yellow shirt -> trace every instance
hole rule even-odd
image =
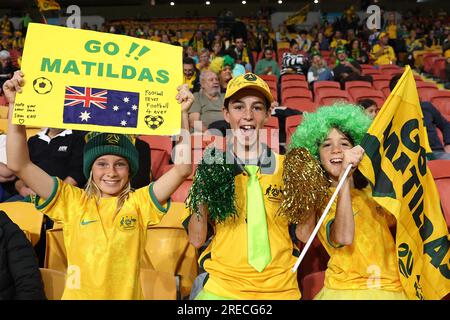
[[[378,44],[376,44],[372,49],[371,53],[370,54],[372,59],[374,59],[374,65],[384,65],[393,63],[397,60],[393,49],[391,46],[385,46],[384,49],[383,53],[377,58],[375,57],[375,53],[379,51],[382,47]]]
[[[140,283],[140,262],[144,251],[147,231],[147,226],[159,223],[163,215],[169,209],[161,206],[153,195],[152,185],[141,188],[131,193],[120,211],[114,216],[117,203],[117,197],[101,198],[97,206],[96,199],[88,198],[84,190],[63,182],[55,177],[55,184],[52,194],[45,202],[41,199],[36,198],[36,208],[46,214],[54,220],[63,223],[64,242],[67,253],[68,265],[66,285],[62,299],[142,299],[142,293]]]
[[[386,27],[386,31],[388,34],[389,39],[397,39],[397,25],[395,24],[391,24]]]
[[[330,227],[334,220],[337,200],[332,206],[319,231],[319,238],[330,256],[325,276],[325,287],[339,290],[352,289],[357,290],[375,288],[392,291],[402,291],[403,289],[400,283],[395,243],[389,229],[389,224],[393,224],[396,219],[379,206],[371,196],[371,189],[368,187],[362,190],[352,189],[351,193],[353,214],[354,212],[355,230],[354,239],[352,245],[342,246],[332,243],[330,236]],[[333,192],[335,188],[330,188]]]
[[[341,39],[337,40],[333,38],[333,39],[330,45],[330,49],[333,48],[335,48],[342,47],[348,43],[348,41],[344,39]]]
[[[247,244],[246,203],[246,189],[248,176],[241,173],[235,177],[235,190],[237,217],[230,217],[223,223],[216,224],[213,239],[208,247],[199,258],[199,263],[210,274],[203,288],[209,292],[219,296],[235,299],[246,299],[250,300],[259,299],[301,299],[297,281],[297,275],[290,270],[294,265],[296,261],[294,253],[298,255],[298,251],[294,246],[289,234],[289,224],[286,218],[276,213],[281,203],[283,161],[284,156],[274,154],[276,164],[274,174],[258,174],[259,181],[263,190],[272,260],[262,272],[258,272],[248,263]]]

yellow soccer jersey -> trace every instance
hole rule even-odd
[[[140,262],[145,246],[147,226],[159,223],[164,213],[167,213],[169,202],[166,209],[158,203],[152,191],[152,185],[141,188],[131,193],[120,211],[114,216],[117,203],[117,197],[101,198],[98,204],[94,198],[89,199],[84,190],[62,182],[59,178],[54,178],[55,184],[51,196],[46,200],[37,198],[35,202],[37,208],[54,220],[63,223],[64,242],[67,253],[68,265],[66,285],[62,299],[142,299],[142,294],[140,284]]]
[[[377,58],[375,57],[375,53],[379,51],[381,47],[378,43],[373,48],[371,52],[371,56],[375,61],[374,60],[374,65],[384,65],[388,64],[395,63],[396,59],[396,57],[392,47],[390,46],[385,46],[383,53]]]
[[[287,219],[276,212],[280,205],[283,185],[282,180],[283,163],[284,157],[273,153],[274,174],[265,174],[262,168],[258,176],[264,197],[271,253],[272,260],[262,272],[258,272],[248,263],[247,244],[246,201],[246,190],[248,175],[242,172],[235,176],[235,189],[237,217],[230,217],[223,223],[216,224],[212,241],[208,247],[199,258],[199,262],[209,275],[203,289],[213,294],[234,299],[300,299],[300,293],[297,282],[297,274],[289,270],[294,266],[298,253],[289,235],[289,224]]]
[[[400,283],[396,253],[395,242],[389,230],[389,224],[394,223],[395,219],[375,202],[370,194],[372,190],[368,187],[362,190],[352,189],[351,194],[355,225],[355,233],[352,245],[342,246],[332,243],[330,236],[330,227],[334,220],[337,200],[332,206],[319,231],[319,238],[330,256],[325,276],[325,287],[332,289],[372,289],[377,288],[392,291],[402,291],[403,289]],[[335,188],[330,188],[333,192]]]

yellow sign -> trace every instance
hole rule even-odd
[[[426,154],[431,151],[420,105],[415,82],[411,69],[407,66],[404,73],[372,124],[361,144],[365,151],[365,155],[359,166],[360,171],[367,177],[373,187],[373,195],[376,201],[395,216],[397,220],[396,243],[400,279],[407,295],[411,299],[440,299],[450,292],[450,238],[440,204],[439,195],[433,178],[427,166]]]
[[[181,108],[176,100],[177,88],[183,82],[182,73],[182,47],[120,35],[31,23],[28,28],[22,63],[22,68],[26,81],[22,94],[17,94],[13,115],[13,123],[34,126],[118,133],[157,135],[173,135],[179,132],[181,124]]]

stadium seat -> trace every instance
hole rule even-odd
[[[26,235],[30,235],[30,239],[29,239],[34,247],[39,240],[41,235],[41,231],[43,222],[43,214],[35,208],[34,204],[27,202],[4,202],[0,204],[0,210],[4,211],[13,222],[18,225],[20,229],[26,231]]]
[[[320,106],[325,105],[330,105],[334,103],[336,101],[342,100],[344,101],[351,102],[352,100],[348,93],[346,91],[338,89],[332,88],[323,88],[325,89],[320,91],[319,95],[316,95],[315,100],[316,98],[315,102]]]
[[[281,86],[282,94],[284,90],[288,88],[301,88],[308,89],[309,91],[309,86],[307,81],[300,80],[296,80],[292,81],[284,81]]]
[[[65,272],[63,272],[56,270],[44,268],[40,268],[41,277],[43,281],[45,294],[48,300],[61,300],[64,291],[66,280],[66,276]]]
[[[362,75],[371,75],[372,77],[374,76],[381,75],[381,71],[378,69],[362,69]]]
[[[278,101],[278,92],[277,85],[272,83],[268,83],[270,91],[275,101]]]
[[[439,110],[446,119],[450,121],[450,91],[448,90],[438,90],[431,99],[431,103]]]
[[[386,74],[382,73],[377,75],[372,75],[373,81],[373,82],[378,81],[382,81],[380,80],[388,81],[388,83],[391,79],[393,75],[389,74]]]
[[[186,199],[193,182],[192,177],[189,177],[178,187],[176,191],[172,194],[171,199],[174,202],[184,202]]]
[[[426,81],[416,80],[416,86],[418,89],[421,88],[431,88],[438,89],[437,85],[435,83]]]
[[[436,87],[417,87],[420,100],[421,101],[431,101],[431,98],[434,97],[438,90],[438,88]]]
[[[433,160],[427,162],[429,168],[432,174],[438,190],[440,197],[442,210],[446,220],[448,229],[450,230],[450,197],[449,199],[450,191],[450,160]]]
[[[282,88],[284,82],[295,81],[306,81],[306,79],[305,75],[299,74],[286,74],[282,76],[281,75],[281,80]]]
[[[432,73],[434,78],[441,80],[445,80],[446,77],[445,74],[446,58],[442,57],[437,57],[439,58],[434,59],[432,67]]]
[[[0,94],[0,106],[6,106],[7,108],[8,104],[5,96]]]
[[[348,92],[349,89],[358,87],[359,89],[360,87],[367,88],[372,88],[372,84],[370,82],[364,81],[346,81],[345,84],[345,90],[347,90]]]
[[[377,89],[378,90],[382,90],[384,88],[389,88],[389,81],[387,80],[374,80],[372,84],[373,88]]]
[[[171,137],[165,136],[142,135],[138,137],[149,144],[151,153],[151,166],[152,180],[156,180],[163,174],[162,170],[166,164],[169,164],[171,156],[172,150],[172,142]]]
[[[439,57],[439,54],[437,53],[427,53],[423,55],[423,69],[425,73],[431,74],[432,72],[433,64],[435,59]]]
[[[387,100],[388,96],[389,98],[390,92],[391,92],[389,87],[384,87],[383,89],[382,87],[382,92]]]
[[[360,64],[361,69],[364,70],[371,70],[376,69],[374,65],[368,64]]]
[[[269,84],[269,83],[273,83],[275,86],[276,88],[277,82],[277,77],[274,75],[259,75],[259,77],[265,81],[265,82]]]
[[[303,98],[304,100],[313,101],[313,99],[312,94],[310,90],[306,88],[292,87],[290,87],[282,90],[282,105],[287,105],[287,102],[286,102],[288,98]]]
[[[390,74],[397,73],[403,73],[404,69],[394,64],[387,64],[385,65],[379,65],[378,67],[381,72],[381,74],[390,73]]]
[[[286,118],[286,123],[285,127],[286,135],[286,145],[288,146],[290,142],[290,139],[292,135],[295,131],[297,127],[301,122],[303,118],[303,116],[301,115],[294,115]]]
[[[325,271],[319,271],[321,272],[317,272],[306,275],[303,279],[302,283],[302,300],[313,300],[313,299],[320,291],[323,288],[324,284],[325,275]]]
[[[177,289],[177,298],[184,298],[189,295],[193,283],[198,272],[197,261],[197,256],[195,248],[189,243],[189,239],[187,233],[182,224],[182,220],[187,216],[188,212],[183,202],[173,202],[169,210],[159,224],[149,227],[147,233],[147,239],[143,261],[141,267],[167,273],[178,278],[180,285]],[[182,269],[183,265],[186,268]]]
[[[304,112],[314,112],[317,108],[317,104],[308,98],[292,97],[288,97],[285,102],[285,106],[289,107],[290,108]]]
[[[379,109],[380,108],[381,108],[383,104],[385,99],[383,94],[380,92],[374,89],[368,88],[352,88],[349,92],[355,103],[362,99],[371,99],[375,101]]]
[[[340,89],[340,83],[336,81],[315,81],[313,85],[313,89],[315,97],[317,97],[320,93],[322,90],[333,89]]]
[[[141,268],[140,273],[141,286],[144,300],[177,300],[177,278],[172,274],[152,269],[145,269]]]
[[[53,270],[57,270],[61,272],[65,273],[67,269],[67,256],[65,247],[64,243],[63,232],[63,228],[62,224],[55,223],[52,229],[46,230],[46,246],[45,255],[44,268]]]

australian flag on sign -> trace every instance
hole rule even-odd
[[[63,117],[63,123],[80,124],[88,124],[106,126],[129,127],[137,128],[137,123],[139,100],[139,93],[114,90],[112,90],[84,87],[66,86]]]

